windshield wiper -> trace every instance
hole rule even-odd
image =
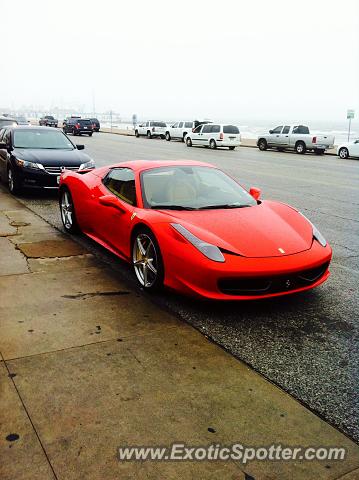
[[[200,207],[199,210],[212,209],[225,209],[244,208],[249,207],[252,205],[244,204],[240,205],[236,204],[220,204],[216,205],[211,205]]]
[[[157,205],[149,207],[152,209],[162,209],[179,210],[197,210],[196,208],[183,206],[181,205]]]

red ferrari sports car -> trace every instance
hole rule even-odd
[[[192,161],[130,161],[85,172],[63,171],[60,181],[60,211],[65,230],[72,233],[80,230],[121,258],[133,264],[135,274],[140,285],[147,290],[153,290],[163,285],[181,292],[211,299],[230,300],[244,300],[271,297],[307,290],[317,286],[328,278],[332,251],[324,238],[312,223],[294,208],[279,202],[260,200],[260,191],[254,187],[248,192],[221,170],[209,164]]]

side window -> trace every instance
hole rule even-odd
[[[179,128],[183,128],[183,126],[184,122],[180,122],[179,124]]]
[[[282,133],[285,134],[289,133],[290,127],[291,126],[285,126],[283,129]]]
[[[211,125],[211,133],[219,133],[220,131],[220,125]]]
[[[204,125],[202,131],[202,133],[209,133],[213,130],[210,129],[212,129],[212,125],[210,124],[206,124],[208,125]]]
[[[178,122],[174,123],[176,124],[172,124],[174,125],[171,127],[176,128],[178,127]]]
[[[196,127],[194,131],[194,133],[200,133],[201,129],[202,129],[202,125],[200,125]]]
[[[125,168],[116,168],[111,170],[105,178],[103,182],[106,187],[114,194],[122,200],[127,203],[134,206],[136,205],[136,197],[135,180],[134,173],[131,169]]]
[[[185,122],[185,128],[192,128],[192,122]]]
[[[283,126],[279,126],[277,127],[273,130],[272,131],[273,134],[277,134],[281,133]]]
[[[0,142],[2,142],[2,138],[4,134],[5,130],[0,127]]]

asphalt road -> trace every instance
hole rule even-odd
[[[263,198],[279,200],[294,205],[313,221],[333,247],[334,256],[331,268],[332,275],[326,284],[312,291],[283,298],[257,302],[213,303],[194,301],[169,292],[155,296],[154,300],[178,315],[296,398],[354,439],[359,442],[359,347],[358,342],[359,320],[359,261],[359,225],[358,204],[359,160],[342,160],[332,156],[301,155],[272,151],[262,152],[252,148],[240,148],[235,151],[222,150],[212,151],[197,147],[189,148],[180,142],[140,139],[103,133],[75,139],[77,143],[85,143],[87,151],[99,166],[134,159],[191,159],[209,162],[221,167],[247,187],[256,186],[262,189]],[[24,203],[55,226],[61,228],[56,195],[47,194],[28,194],[21,199]],[[114,267],[131,285],[135,285],[131,269],[88,239],[80,237],[79,241]]]

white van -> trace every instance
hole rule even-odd
[[[193,145],[200,145],[215,149],[218,147],[228,147],[231,151],[241,144],[241,136],[238,127],[230,124],[207,124],[205,125],[201,125],[194,129],[194,131],[187,134],[185,138],[186,145],[190,147]]]

